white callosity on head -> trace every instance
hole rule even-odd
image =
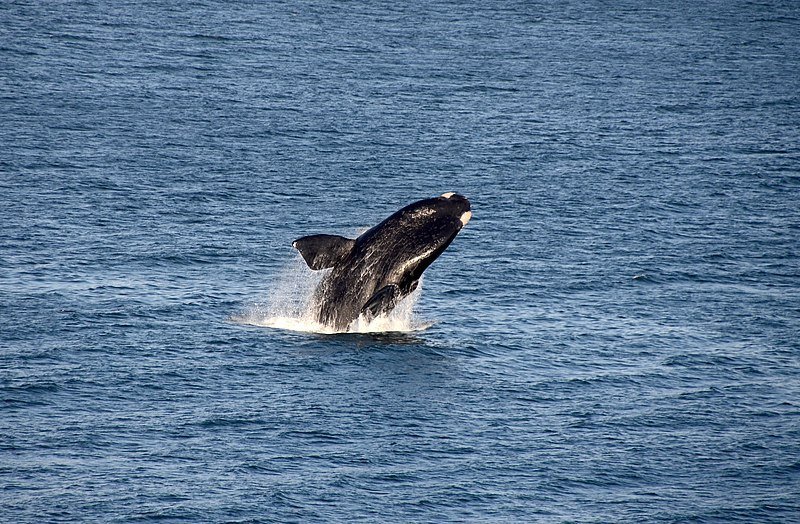
[[[449,199],[451,197],[456,193],[452,192],[447,192],[443,194],[442,193],[441,197]]]
[[[406,217],[410,220],[415,222],[423,220],[427,218],[436,214],[436,210],[432,207],[424,207],[412,211],[406,214]]]
[[[471,219],[472,213],[471,211],[466,211],[461,215],[460,220],[462,224],[462,226],[465,226],[469,221]]]

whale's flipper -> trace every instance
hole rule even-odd
[[[369,322],[375,317],[390,312],[397,304],[401,300],[416,289],[419,282],[418,280],[403,279],[399,285],[391,284],[385,286],[372,295],[365,305],[361,308],[361,313]]]
[[[303,258],[312,270],[318,270],[332,267],[345,258],[353,249],[355,245],[355,240],[335,235],[320,234],[307,236],[295,240],[292,244],[301,254]]]
[[[361,313],[370,321],[381,314],[391,311],[401,297],[401,291],[398,285],[391,284],[382,288],[372,295],[365,305],[361,308]]]

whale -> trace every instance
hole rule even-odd
[[[328,270],[315,289],[311,301],[311,307],[318,323],[339,332],[347,330],[348,326],[360,317],[369,322],[379,316],[389,314],[400,301],[415,290],[423,273],[447,248],[472,217],[471,205],[468,199],[454,192],[447,192],[438,197],[428,198],[409,204],[354,239],[336,235],[318,234],[303,236],[292,243],[310,269],[315,271]]]

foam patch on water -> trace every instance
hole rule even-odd
[[[313,308],[313,292],[327,271],[311,271],[302,259],[299,255],[279,273],[265,300],[251,305],[242,314],[232,316],[231,320],[241,324],[295,331],[329,334],[338,333],[366,333],[411,332],[420,331],[429,328],[433,323],[421,320],[413,309],[421,294],[422,284],[421,280],[415,291],[403,300],[387,315],[378,316],[368,323],[362,316],[353,321],[346,331],[338,331],[316,321],[316,314]]]

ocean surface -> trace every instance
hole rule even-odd
[[[0,5],[0,522],[131,522],[556,522],[800,523],[800,4],[796,2],[415,1],[44,2],[5,0]],[[293,239],[316,232],[354,236],[409,203],[450,191],[462,193],[472,201],[473,219],[425,274],[424,283],[386,327],[341,334],[317,333],[297,315],[317,279],[290,246]]]

